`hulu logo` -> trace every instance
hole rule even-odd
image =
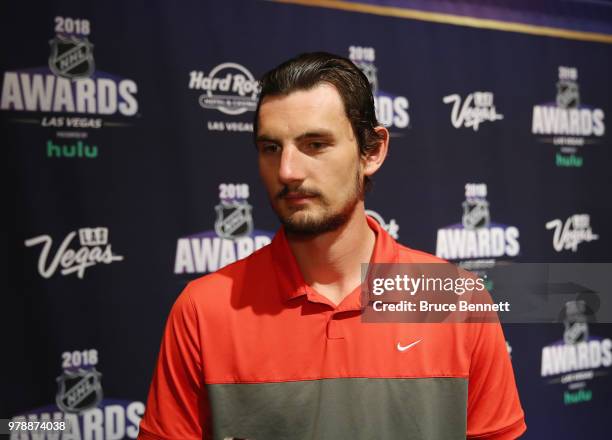
[[[574,393],[567,391],[564,392],[564,404],[567,405],[575,404],[577,403],[591,401],[592,399],[592,390],[580,390]]]
[[[572,155],[566,156],[557,152],[555,160],[557,167],[582,167],[583,163],[583,158],[579,156]]]
[[[92,159],[98,157],[98,148],[96,145],[90,146],[81,141],[77,141],[76,144],[66,145],[56,145],[51,140],[47,140],[47,158],[88,158]]]

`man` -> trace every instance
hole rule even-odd
[[[372,175],[380,168],[387,154],[389,134],[376,120],[372,95],[366,77],[347,59],[324,53],[310,53],[288,61],[265,75],[254,122],[260,174],[274,209],[283,225],[271,244],[240,261],[190,283],[177,300],[168,319],[139,439],[394,439],[399,438],[422,439],[513,439],[526,429],[500,324],[426,324],[362,323],[360,294],[361,262],[439,262],[435,257],[398,245],[364,210],[364,193]]]

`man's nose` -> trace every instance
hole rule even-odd
[[[304,158],[302,153],[298,149],[293,146],[288,146],[283,148],[281,155],[279,174],[279,179],[281,183],[286,184],[304,180],[305,176],[304,171]]]

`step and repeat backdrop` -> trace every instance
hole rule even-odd
[[[443,2],[320,2],[319,6],[265,1],[135,2],[73,1],[3,4],[0,17],[2,142],[9,185],[8,285],[4,295],[4,368],[0,417],[29,421],[68,420],[71,428],[59,437],[19,435],[14,438],[113,439],[136,438],[166,316],[185,283],[241,258],[269,243],[279,225],[259,180],[252,134],[259,78],[266,70],[301,52],[325,50],[351,58],[372,82],[379,120],[391,131],[390,154],[365,202],[368,210],[398,241],[476,270],[506,262],[610,262],[612,241],[612,141],[608,127],[612,110],[612,9],[605,4],[563,3],[563,10],[537,10],[523,1],[504,11],[487,2],[458,2],[452,12]],[[609,438],[612,389],[612,324],[577,325],[578,319],[548,324],[506,324],[504,328],[531,439]],[[508,30],[505,17],[526,26]]]

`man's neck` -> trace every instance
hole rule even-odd
[[[288,235],[288,242],[306,283],[335,304],[339,304],[343,299],[361,283],[361,263],[368,263],[373,252],[376,239],[375,233],[371,230],[367,223],[363,203],[359,203],[348,221],[341,227],[334,231],[326,233],[310,238],[304,238]]]

